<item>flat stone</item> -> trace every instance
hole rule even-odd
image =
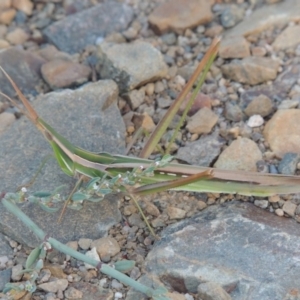
[[[296,109],[286,109],[284,110],[278,110],[273,116],[266,124],[264,129],[263,134],[266,140],[269,144],[272,151],[279,157],[283,157],[286,152],[300,153],[300,125],[299,121],[300,115],[300,110]]]
[[[210,0],[173,0],[164,3],[156,7],[149,17],[148,20],[150,24],[154,29],[156,31],[161,34],[169,30],[172,31],[179,31],[184,30],[188,28],[192,28],[202,24],[207,24],[212,20],[213,16],[211,11],[211,7],[214,1]]]
[[[284,299],[292,289],[297,290],[299,285],[300,269],[295,267],[295,263],[300,259],[299,249],[300,245],[299,224],[291,219],[278,217],[249,203],[236,202],[210,207],[190,219],[186,219],[166,228],[161,235],[161,239],[155,243],[153,248],[146,258],[146,270],[152,277],[156,276],[168,286],[181,293],[197,293],[198,286],[204,282],[214,282],[222,287],[234,300],[247,299],[257,300],[266,299]]]
[[[132,109],[134,110],[136,109],[144,102],[145,98],[145,89],[142,88],[138,90],[136,89],[135,89],[129,92],[127,96],[126,94],[126,100],[127,98],[129,102]]]
[[[150,82],[161,79],[167,76],[168,68],[164,61],[163,57],[159,51],[149,43],[141,41],[139,41],[129,44],[120,44],[102,43],[99,47],[98,56],[99,62],[96,68],[101,77],[102,78],[113,79],[118,85],[121,92],[126,92]]]
[[[88,79],[91,73],[91,68],[85,65],[70,61],[60,59],[56,59],[48,62],[42,65],[41,70],[42,75],[44,79],[49,85],[52,89],[56,89],[70,87],[78,85],[85,83]]]
[[[226,36],[236,36],[241,35],[245,37],[252,34],[258,34],[263,31],[269,28],[277,26],[286,24],[292,21],[296,22],[300,20],[300,2],[297,0],[288,0],[272,5],[265,5],[260,8],[256,10],[248,17],[231,29],[226,32]]]
[[[235,60],[228,64],[222,66],[221,68],[224,75],[230,79],[239,82],[254,85],[275,79],[276,77],[279,66],[279,62],[270,58],[264,57],[256,57],[247,57],[241,60]]]
[[[248,105],[244,111],[247,116],[258,115],[264,117],[268,115],[272,112],[273,108],[273,104],[270,98],[264,95],[259,95],[259,96],[254,98]]]
[[[277,108],[279,109],[277,110],[282,109],[290,109],[297,108],[299,105],[299,100],[295,99],[297,100],[284,100],[279,104]]]
[[[22,50],[15,48],[10,48],[0,51],[0,64],[3,68],[13,79],[17,85],[22,91],[26,95],[30,94],[33,95],[38,95],[38,88],[43,82],[40,76],[40,69],[42,64],[46,61],[39,56],[27,51]],[[12,88],[10,84],[7,84],[7,80],[1,71],[0,74],[0,79],[1,91],[11,97],[15,97],[15,92]]]
[[[8,242],[5,238],[5,237],[1,232],[0,234],[0,257],[3,256],[8,256],[12,254],[13,254],[13,250],[8,243]]]
[[[220,21],[223,27],[225,28],[229,28],[234,26],[243,19],[244,15],[244,9],[241,7],[237,5],[231,4],[233,5],[228,5],[223,11],[220,16]]]
[[[250,49],[248,41],[242,36],[233,36],[235,37],[230,37],[226,39],[221,40],[219,51],[219,53],[220,57],[225,58],[244,58],[250,56]]]
[[[212,129],[216,124],[218,120],[218,115],[217,115],[210,109],[206,107],[204,107],[200,110],[188,120],[186,127],[190,133],[198,133],[196,134],[210,133]]]
[[[167,209],[167,213],[169,217],[171,220],[174,219],[181,219],[185,217],[186,213],[186,211],[182,209],[172,206],[168,206]]]
[[[133,15],[133,11],[130,6],[116,2],[109,1],[107,2],[98,4],[90,8],[64,18],[63,19],[52,24],[45,29],[43,33],[50,43],[55,45],[59,49],[68,53],[75,53],[80,52],[88,45],[94,45],[99,38],[103,38],[110,33],[125,30],[130,22],[132,21]]]
[[[4,270],[0,271],[0,290],[2,291],[7,283],[9,283],[11,278],[12,269],[11,268]]]
[[[176,156],[176,158],[187,162],[190,164],[208,167],[217,157],[220,153],[222,144],[215,135],[207,135],[209,136],[201,137],[199,140],[189,143],[184,147],[180,147]]]
[[[243,118],[243,113],[239,106],[230,102],[226,102],[225,104],[225,108],[224,113],[225,118],[231,121],[238,122],[242,120]]]
[[[282,50],[297,46],[300,42],[300,38],[299,33],[300,29],[300,25],[295,25],[297,26],[289,26],[279,34],[275,40],[272,45],[273,49],[276,51]]]
[[[262,160],[262,156],[261,152],[255,142],[247,138],[239,138],[235,140],[222,152],[214,166],[219,169],[232,170],[257,171],[257,167],[256,165],[257,161]]]
[[[41,97],[32,104],[44,120],[58,129],[59,133],[75,145],[87,150],[98,152],[103,152],[125,154],[125,127],[116,102],[118,91],[116,84],[108,79],[86,85],[74,91],[68,90],[50,93]],[[37,170],[45,156],[52,152],[51,147],[43,137],[26,118],[22,117],[19,121],[14,123],[0,138],[0,168],[0,190],[6,192],[15,191],[17,187],[29,181]],[[117,204],[119,195],[109,195],[109,197],[99,203],[88,203],[79,211],[68,209],[61,223],[57,223],[57,214],[47,213],[34,204],[26,203],[20,205],[21,209],[41,227],[44,231],[62,242],[66,242],[84,237],[97,238],[106,235],[108,229],[120,220],[121,216]],[[74,186],[75,181],[63,173],[55,160],[50,160],[43,169],[29,192],[44,191],[52,191],[62,184],[66,184],[66,188],[60,193],[64,196],[68,195]],[[40,243],[33,233],[1,206],[0,211],[0,230],[18,242],[33,247]],[[105,111],[101,111],[104,104],[109,106]]]

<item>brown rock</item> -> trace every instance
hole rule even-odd
[[[33,3],[29,0],[12,0],[12,6],[18,10],[22,11],[23,12],[27,15],[31,15],[32,13],[33,7]]]
[[[16,10],[12,8],[8,8],[10,9],[1,10],[0,13],[0,23],[8,25],[11,23],[14,18],[16,14]]]
[[[209,108],[210,109],[212,105],[212,99],[208,96],[202,93],[199,93],[196,97],[188,113],[189,117],[193,115],[201,109],[205,107]],[[184,111],[192,94],[193,93],[189,93],[180,107],[178,113],[181,115]]]
[[[270,58],[262,57],[248,57],[241,60],[235,60],[228,64],[222,66],[221,68],[225,76],[226,76],[232,80],[243,83],[254,85],[275,79],[276,77],[279,65],[279,62],[274,60]]]
[[[7,34],[6,37],[6,38],[10,43],[14,45],[18,45],[22,44],[28,40],[29,36],[29,35],[27,32],[20,28],[17,28]]]
[[[258,47],[253,47],[251,50],[252,56],[259,56],[261,57],[266,55],[267,51],[264,47],[260,47],[256,46]]]
[[[53,45],[47,45],[47,46],[37,51],[37,54],[44,58],[45,60],[50,61],[55,59],[70,60],[72,59],[70,54],[60,51]]]
[[[209,133],[217,122],[218,120],[218,116],[210,109],[206,107],[204,107],[192,117],[190,119],[186,127],[189,131],[191,133],[199,133],[197,134]]]
[[[270,98],[264,95],[260,95],[260,96],[254,98],[248,105],[244,111],[247,116],[258,115],[264,117],[268,115],[272,112],[273,108],[273,106],[272,102]]]
[[[10,46],[9,42],[5,41],[7,40],[1,39],[0,40],[0,49],[9,48]]]
[[[11,113],[5,112],[4,112],[0,114],[0,134],[2,134],[16,119],[15,115]]]
[[[295,213],[297,206],[296,204],[290,201],[286,201],[283,206],[282,209],[282,210],[290,216],[294,216],[295,214]]]
[[[212,38],[217,36],[221,34],[221,32],[225,29],[220,25],[215,25],[211,27],[206,30],[204,34],[206,35],[204,36],[212,37]]]
[[[300,109],[287,109],[285,110],[278,110],[266,125],[263,133],[266,140],[269,144],[272,151],[276,153],[276,156],[281,157],[287,152],[300,153]]]
[[[214,166],[214,167],[227,170],[238,170],[253,171],[257,171],[256,162],[262,159],[262,155],[260,151],[255,142],[247,138],[239,138],[235,140],[222,152]]]
[[[291,21],[295,21],[296,22],[300,20],[300,1],[296,0],[287,0],[280,3],[272,5],[266,5],[254,11],[252,15],[248,18],[246,18],[240,23],[230,30],[227,31],[226,36],[233,36],[242,35],[246,37],[251,34],[257,34],[267,29],[278,25],[282,25],[286,24]]]
[[[149,22],[154,28],[157,32],[161,33],[165,32],[169,30],[183,30],[194,27],[201,24],[205,24],[211,21],[213,17],[213,15],[211,11],[211,7],[214,1],[210,0],[173,0],[165,3],[159,6],[153,11],[149,17]]]
[[[110,256],[112,257],[113,256],[120,252],[120,247],[118,243],[114,238],[109,237],[106,237],[99,239],[92,242],[91,248],[96,247],[97,253],[99,254],[100,258]]]
[[[185,217],[186,211],[183,210],[179,208],[171,206],[168,206],[167,209],[167,213],[170,219],[181,219]]]
[[[55,59],[46,63],[42,65],[41,70],[42,75],[44,79],[53,89],[67,87],[74,85],[82,84],[87,81],[89,76],[92,70],[87,66],[77,63],[63,60],[59,59]]]
[[[66,279],[58,279],[50,282],[40,284],[39,286],[38,284],[38,288],[43,290],[47,292],[57,293],[59,291],[64,291],[68,286],[68,280]]]
[[[282,50],[293,47],[297,46],[300,42],[300,33],[299,35],[300,29],[300,25],[295,25],[297,26],[289,26],[279,34],[275,40],[272,45],[274,49],[274,50],[279,51],[277,50]]]
[[[225,38],[221,41],[220,46],[219,53],[220,57],[225,58],[244,58],[250,56],[250,52],[249,45],[248,41],[242,36],[237,36],[231,37],[232,36]]]
[[[1,0],[0,3],[0,8],[1,10],[5,9],[10,8],[12,3],[11,4],[12,0]]]

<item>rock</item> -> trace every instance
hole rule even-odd
[[[255,204],[258,208],[259,207],[263,209],[266,209],[267,208],[269,203],[268,204],[268,200],[255,200],[254,202],[254,206]]]
[[[228,64],[222,66],[221,69],[225,76],[232,80],[243,83],[254,85],[275,79],[276,77],[279,66],[279,62],[267,57],[247,57],[241,60],[235,60]]]
[[[34,4],[29,0],[12,0],[12,5],[14,8],[23,12],[27,15],[31,15],[32,13],[33,8]]]
[[[266,140],[269,144],[272,151],[279,157],[283,157],[286,152],[300,153],[300,125],[299,121],[300,115],[300,110],[296,109],[287,109],[285,110],[278,110],[273,116],[267,123],[264,129],[263,133]]]
[[[78,281],[80,282],[75,282],[69,285],[71,286],[82,292],[84,296],[82,299],[85,300],[95,300],[104,299],[102,300],[110,299],[114,299],[114,294],[112,290],[110,289],[103,288],[99,287],[99,285],[92,284],[82,281]]]
[[[74,288],[75,287],[70,287],[65,290],[64,295],[66,298],[67,299],[76,299],[76,300],[84,298],[83,297],[83,292],[79,290]]]
[[[206,107],[204,107],[200,110],[188,120],[186,127],[190,133],[198,133],[196,134],[210,133],[213,127],[214,127],[218,120],[218,115],[217,115],[210,109]]]
[[[284,211],[281,209],[279,208],[275,210],[275,214],[280,217],[284,216]]]
[[[0,39],[0,49],[3,49],[11,47],[10,46],[10,45],[6,40]]]
[[[5,237],[1,232],[0,235],[0,257],[8,256],[13,254],[13,250],[8,243],[6,238]],[[4,268],[3,267],[1,260],[0,258],[0,269]]]
[[[213,38],[220,35],[223,32],[224,28],[220,25],[213,25],[213,26],[206,29],[204,35]]]
[[[283,206],[282,209],[282,210],[290,216],[293,217],[295,214],[295,210],[296,212],[297,205],[290,201],[286,201]]]
[[[300,42],[300,38],[299,33],[300,29],[300,25],[295,25],[297,26],[289,26],[279,34],[273,43],[272,46],[275,51],[278,51],[286,49],[297,46]]]
[[[22,264],[18,264],[14,266],[13,265],[12,270],[11,278],[13,281],[17,281],[21,280],[21,279],[23,275],[21,272],[23,269]]]
[[[8,129],[9,127],[16,119],[15,115],[11,113],[5,112],[4,112],[0,114],[0,135]]]
[[[91,247],[95,247],[100,257],[101,258],[109,256],[112,257],[119,253],[120,251],[120,247],[118,243],[114,238],[110,237],[103,237],[105,238],[98,239],[92,242],[92,243]]]
[[[298,164],[300,158],[298,154],[299,153],[285,153],[281,161],[280,162],[278,167],[279,173],[289,175],[294,175],[297,168],[297,164]]]
[[[253,47],[251,48],[251,52],[252,56],[259,56],[261,57],[266,55],[267,51],[264,47],[262,47],[256,46],[258,47]]]
[[[16,84],[21,90],[25,95],[31,94],[32,95],[38,95],[38,86],[44,83],[40,76],[40,69],[41,65],[45,62],[41,57],[32,53],[15,48],[9,48],[0,52],[0,64],[7,73],[12,77]],[[7,80],[4,76],[2,72],[0,72],[0,79],[1,91],[11,97],[15,97],[15,92],[9,83],[7,85]]]
[[[79,245],[81,249],[86,250],[90,248],[92,241],[91,239],[87,238],[81,238],[80,240],[79,238],[78,245]]]
[[[167,206],[167,213],[169,217],[171,220],[174,219],[181,219],[185,217],[186,213],[187,212],[179,208],[172,206]]]
[[[38,50],[37,51],[36,53],[47,61],[56,60],[54,59],[68,60],[72,61],[72,56],[69,54],[58,50],[55,46],[51,45],[47,45],[47,46]]]
[[[12,8],[8,8],[8,9],[1,10],[0,13],[0,23],[2,24],[9,25],[12,21],[14,18],[16,14],[16,10]]]
[[[20,28],[17,28],[7,34],[6,37],[7,41],[11,44],[14,45],[18,45],[22,44],[28,40],[29,36],[24,30]]]
[[[94,152],[125,153],[125,127],[116,102],[118,91],[116,84],[111,81],[106,80],[86,85],[74,91],[68,90],[49,93],[32,104],[46,122],[59,129],[60,134],[77,146]],[[48,143],[30,122],[24,117],[12,125],[0,138],[0,166],[0,191],[15,191],[16,187],[29,181],[40,165],[43,158],[52,151]],[[45,232],[49,232],[49,224],[51,224],[51,236],[64,243],[70,240],[76,240],[82,237],[97,238],[106,235],[107,231],[111,226],[120,221],[121,216],[118,207],[118,195],[109,195],[106,199],[98,203],[86,203],[80,211],[68,209],[61,223],[57,224],[57,214],[50,214],[40,209],[37,205],[26,203],[20,205],[22,210]],[[42,190],[51,191],[65,183],[66,188],[60,192],[62,196],[68,195],[73,188],[75,183],[73,179],[65,175],[54,160],[50,160],[29,191],[30,194]],[[26,226],[6,211],[5,207],[0,207],[0,230],[20,243],[33,247],[41,243],[34,234],[28,230]],[[100,110],[104,104],[111,104],[105,111]],[[79,122],[83,115],[85,120],[90,120],[90,122]],[[69,129],[72,122],[72,130]]]
[[[297,0],[287,0],[277,4],[271,5],[266,5],[254,11],[250,17],[246,18],[240,23],[231,29],[226,32],[226,36],[234,36],[241,35],[245,37],[252,34],[254,35],[272,27],[281,26],[288,23],[292,21],[296,22],[300,20],[300,2]]]
[[[91,250],[86,252],[85,255],[90,258],[92,259],[100,262],[101,261],[98,253],[96,249],[96,247],[92,246],[91,245]],[[85,262],[84,264],[86,269],[93,269],[96,267]]]
[[[296,100],[284,100],[279,104],[277,108],[278,110],[281,109],[288,109],[297,108],[299,106],[299,102],[296,98]]]
[[[9,283],[11,278],[12,269],[10,267],[9,269],[3,270],[0,271],[0,290],[2,291],[7,283]]]
[[[247,116],[258,115],[264,117],[270,114],[273,110],[273,106],[272,102],[270,98],[264,95],[260,95],[257,97],[253,98],[253,100],[249,103],[244,111]]]
[[[50,43],[55,45],[59,49],[68,53],[75,53],[80,52],[88,45],[94,45],[99,37],[104,37],[110,33],[114,32],[118,32],[126,29],[128,25],[132,20],[133,16],[133,11],[131,7],[125,4],[120,4],[122,3],[108,1],[108,2],[97,4],[90,8],[74,14],[52,24],[45,29],[43,33]],[[85,19],[85,23],[81,21]]]
[[[244,9],[236,5],[230,5],[221,13],[220,20],[220,21],[223,27],[228,28],[235,26],[235,25],[243,19],[244,13]]]
[[[260,151],[255,142],[247,138],[239,138],[235,140],[222,152],[214,166],[219,169],[232,170],[256,171],[257,170],[256,162],[262,159],[262,155]]]
[[[144,88],[138,89],[140,90],[135,89],[129,92],[127,96],[126,94],[126,97],[128,100],[133,111],[134,110],[136,109],[144,102],[145,98],[145,90]]]
[[[12,3],[11,4],[12,0],[2,0],[0,3],[0,8],[1,10],[4,9],[10,8]]]
[[[160,52],[150,44],[142,41],[138,41],[130,44],[116,44],[102,43],[99,47],[98,55],[99,59],[99,62],[97,66],[97,70],[101,77],[102,78],[109,78],[116,81],[120,89],[121,93],[128,91],[145,84],[163,78],[167,75],[168,71],[167,65],[166,65]]]
[[[249,299],[253,300],[270,299],[282,299],[293,289],[297,289],[300,272],[299,268],[295,268],[295,263],[300,257],[298,250],[300,246],[299,231],[299,225],[293,219],[280,218],[249,203],[238,202],[234,201],[223,205],[211,206],[194,217],[179,222],[163,230],[160,241],[155,243],[146,260],[146,271],[152,274],[152,278],[156,276],[172,289],[182,293],[197,293],[198,285],[207,282],[214,282],[220,286],[234,299]],[[262,280],[268,279],[268,284],[262,284]],[[290,276],[290,267],[293,271],[293,276]],[[138,297],[130,299],[144,299]]]
[[[259,127],[263,125],[264,121],[264,119],[259,115],[252,115],[247,122],[247,125],[252,128]]]
[[[250,51],[249,44],[246,39],[242,36],[233,36],[235,37],[231,37],[221,40],[219,51],[219,53],[220,57],[225,58],[244,58],[250,56]]]
[[[202,93],[199,93],[196,97],[188,113],[189,116],[192,116],[200,110],[205,107],[211,109],[212,103],[213,100],[208,96]],[[192,94],[190,93],[189,93],[180,107],[178,111],[178,114],[182,115],[189,101]]]
[[[91,73],[91,69],[88,66],[74,62],[59,59],[55,59],[46,63],[42,65],[41,70],[42,75],[44,79],[49,85],[53,89],[55,89],[71,87],[85,83],[88,79]]]
[[[199,299],[212,300],[230,300],[232,299],[228,293],[218,284],[214,282],[206,282],[200,284],[197,289],[197,296],[201,298]]]
[[[176,156],[176,158],[187,162],[190,164],[208,167],[216,158],[220,154],[222,143],[218,141],[217,137],[214,135],[207,135],[209,136],[201,137],[199,140],[189,143],[184,147],[180,147]]]
[[[46,264],[45,266],[45,270],[49,270],[51,274],[51,276],[61,279],[62,278],[66,278],[67,276],[63,271],[61,266],[50,264]]]
[[[243,113],[238,105],[234,104],[230,102],[226,102],[225,105],[225,110],[224,112],[225,118],[231,121],[238,122],[242,120],[243,118]]]
[[[38,288],[44,290],[42,291],[56,293],[59,291],[64,291],[68,286],[68,280],[66,279],[58,279],[50,282],[44,283],[38,285]]]
[[[173,0],[164,3],[156,7],[149,17],[148,20],[150,24],[154,29],[156,31],[161,34],[167,31],[179,31],[184,30],[188,28],[192,28],[202,24],[207,24],[212,20],[213,16],[211,11],[211,7],[214,1],[210,0],[209,1],[203,0]]]

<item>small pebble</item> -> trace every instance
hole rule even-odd
[[[258,127],[262,125],[263,125],[264,121],[264,119],[259,115],[254,115],[252,116],[251,116],[247,122],[247,125],[252,128]]]
[[[275,210],[275,213],[276,215],[281,217],[284,216],[284,211],[280,208],[279,208]]]
[[[254,205],[255,205],[259,207],[264,209],[267,208],[269,203],[268,200],[256,200],[254,201]]]

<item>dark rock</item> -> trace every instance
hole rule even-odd
[[[298,267],[300,256],[299,250],[300,242],[299,224],[292,219],[280,218],[249,203],[233,202],[218,206],[212,206],[192,218],[170,226],[161,233],[161,241],[157,241],[146,259],[146,270],[154,276],[158,276],[165,284],[177,291],[184,293],[188,292],[196,293],[199,283],[212,281],[220,285],[234,300],[247,299],[257,300],[266,299],[283,299],[291,290],[299,288],[300,269]]]
[[[103,37],[112,32],[125,30],[133,17],[133,11],[130,6],[114,1],[107,1],[107,2],[99,4],[63,19],[52,24],[44,30],[44,34],[47,39],[61,50],[70,53],[76,53],[82,51],[86,46],[90,44],[94,45],[98,38]]]
[[[13,251],[9,244],[8,245],[8,241],[6,240],[4,235],[0,233],[0,256],[8,256],[13,253]]]
[[[100,81],[96,83],[88,84],[74,91],[68,90],[50,93],[44,96],[38,101],[34,101],[34,106],[41,116],[61,134],[75,145],[87,150],[98,152],[104,152],[124,154],[125,150],[124,138],[125,132],[125,127],[116,103],[118,92],[116,84],[111,81]],[[10,129],[1,135],[0,146],[0,191],[15,191],[17,187],[29,181],[33,176],[45,156],[52,152],[49,144],[27,119],[23,118],[13,124]],[[47,233],[63,242],[83,237],[96,238],[103,236],[108,228],[120,220],[120,213],[117,207],[118,197],[112,196],[111,200],[107,200],[94,204],[87,203],[81,211],[76,211],[68,209],[62,223],[57,223],[57,214],[46,213],[38,207],[28,203],[21,205],[22,210],[27,214]],[[74,180],[63,173],[56,161],[51,160],[46,165],[30,189],[30,193],[43,190],[51,191],[63,184],[67,185],[62,194],[67,195],[75,184]],[[8,235],[18,242],[32,246],[37,245],[37,240],[30,231],[21,223],[1,206],[0,211],[0,231]],[[106,110],[102,112],[102,105],[106,105],[111,104]]]
[[[229,5],[222,13],[220,17],[220,20],[223,27],[228,28],[232,27],[242,20],[244,15],[244,10],[240,7],[236,5]]]
[[[297,164],[299,161],[299,157],[298,153],[285,153],[283,157],[279,164],[278,169],[279,173],[289,175],[294,175],[297,168]]]
[[[30,94],[33,95],[38,95],[38,86],[43,83],[40,72],[41,65],[46,62],[43,58],[30,52],[24,51],[17,48],[9,48],[0,52],[0,64],[3,69],[11,76],[17,85],[22,91],[26,95]],[[11,97],[15,96],[15,92],[9,83],[7,85],[7,80],[2,72],[0,72],[0,81],[1,91]]]
[[[207,135],[209,136],[201,137],[199,140],[189,143],[184,147],[179,148],[176,158],[187,162],[191,164],[208,167],[210,166],[220,153],[223,143],[219,141],[216,135]]]

